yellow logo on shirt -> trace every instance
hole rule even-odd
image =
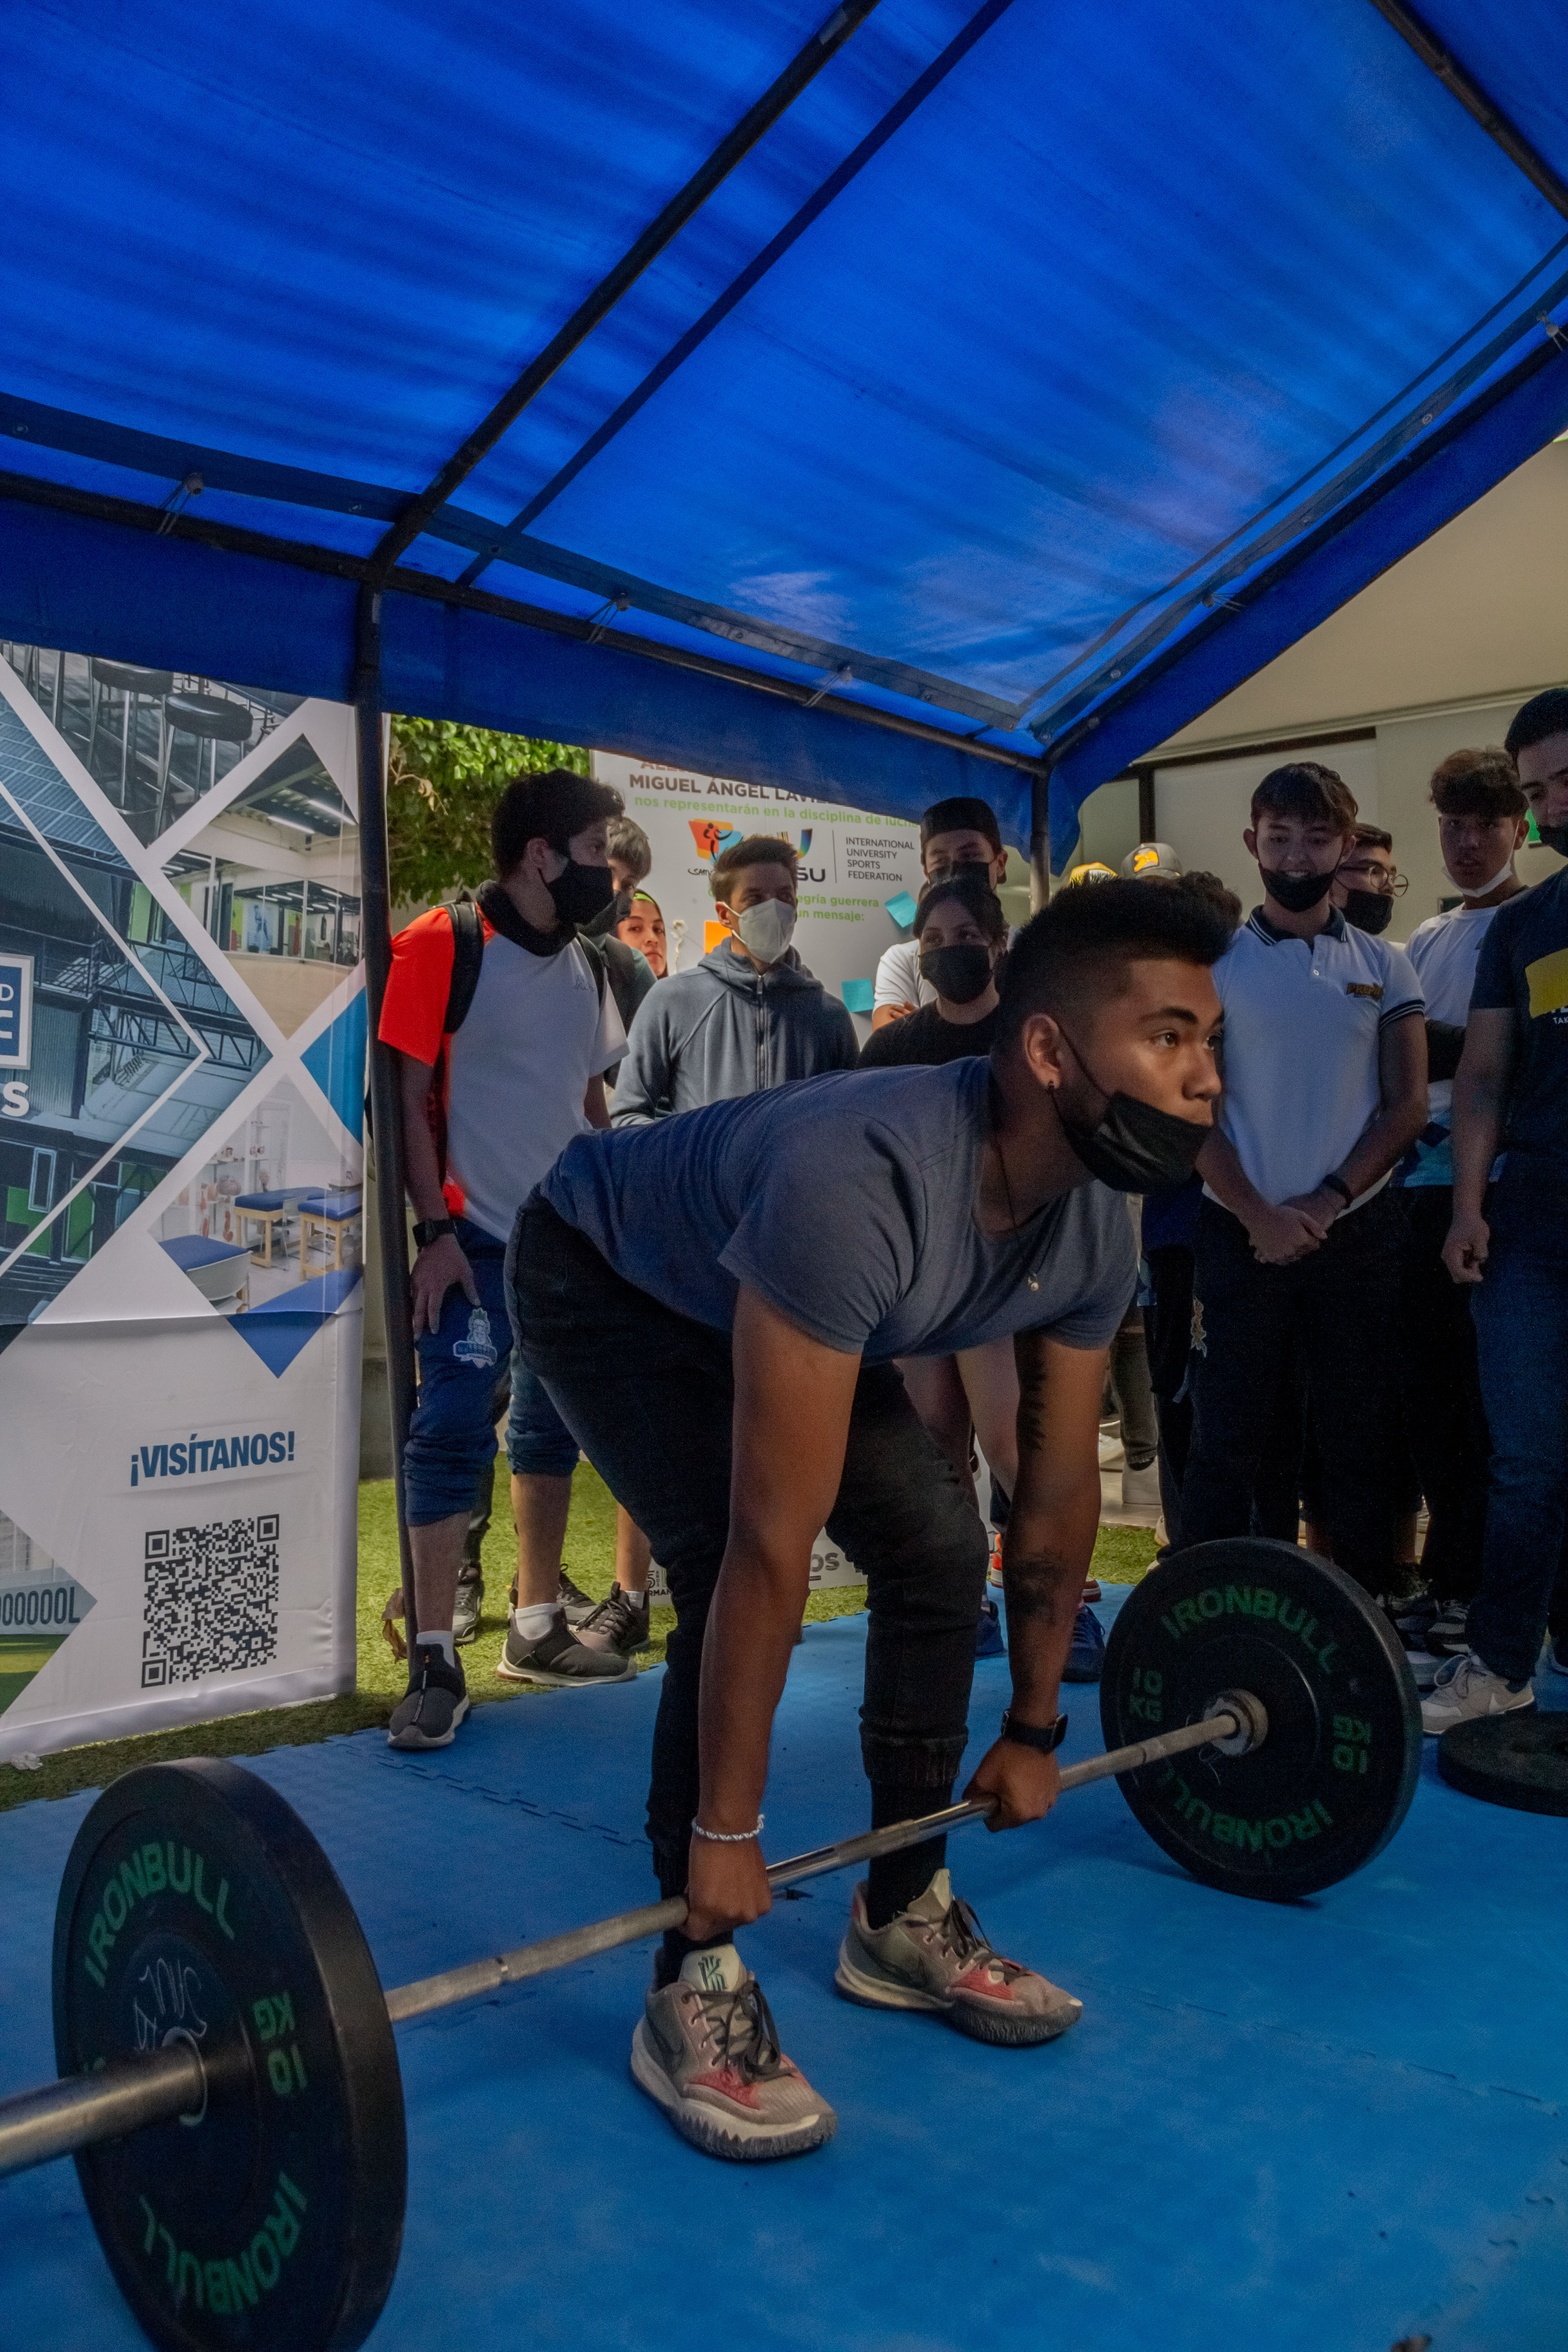
[[[1370,999],[1380,1003],[1385,992],[1382,984],[1346,982],[1346,992],[1348,996]]]
[[[1530,992],[1529,1007],[1531,1018],[1539,1018],[1568,1007],[1568,948],[1563,948],[1536,961],[1524,968]]]

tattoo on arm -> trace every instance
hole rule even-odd
[[[1083,1584],[1083,1570],[1054,1552],[1043,1552],[1010,1557],[1004,1546],[1005,1594],[1010,1625],[1016,1627],[1026,1622],[1070,1625],[1076,1618]]]
[[[1044,1449],[1047,1433],[1047,1363],[1043,1346],[1020,1344],[1015,1347],[1020,1382],[1020,1394],[1016,1425],[1020,1454]]]

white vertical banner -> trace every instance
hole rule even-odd
[[[331,1693],[353,1685],[364,1024],[353,715],[342,706],[44,648],[11,646],[0,677],[0,1758]]]

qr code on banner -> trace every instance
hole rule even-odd
[[[144,1551],[145,1579],[142,1688],[157,1688],[270,1663],[277,1654],[279,1578],[278,1513],[147,1532]]]

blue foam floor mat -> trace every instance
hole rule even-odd
[[[716,2165],[681,2144],[630,2081],[626,2056],[649,1963],[645,1945],[400,2031],[411,2139],[408,2233],[374,2352],[425,2352],[447,2344],[743,2352],[1209,2352],[1215,2340],[1290,2352],[1375,2352],[1427,2335],[1436,2352],[1563,2352],[1568,2202],[1568,1822],[1482,1806],[1440,1782],[1429,1742],[1415,1807],[1394,1843],[1356,1878],[1294,1908],[1232,1899],[1189,1881],[1144,1837],[1111,1784],[1075,1791],[1046,1826],[1001,1839],[969,1830],[952,1845],[955,1877],[995,1939],[1084,1998],[1081,2025],[1046,2049],[1011,2053],[969,2042],[933,2020],[866,2013],[830,1990],[849,1880],[821,1879],[745,1937],[792,2053],[839,2111],[838,2138],[811,2158],[756,2168]],[[650,1898],[640,1811],[658,1675],[632,1685],[480,1709],[440,1756],[394,1757],[378,1732],[268,1754],[253,1764],[304,1815],[341,1873],[388,1985]],[[142,2343],[100,2256],[68,2164],[0,2184],[0,2294],[5,2343],[32,2352],[130,2352]],[[769,1851],[775,1856],[845,1835],[865,1817],[857,1727],[865,1619],[809,1626],[778,1717],[769,1791]],[[5,1963],[0,1988],[5,2088],[52,2074],[48,1982],[53,1905],[65,1857],[89,1796],[0,1815]],[[1006,1699],[1002,1658],[976,1669],[973,1761]],[[1072,1692],[1068,1759],[1100,1746],[1093,1692]]]

